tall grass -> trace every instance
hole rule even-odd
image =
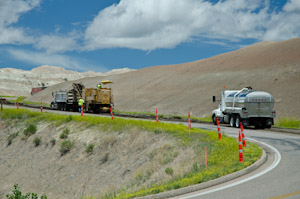
[[[279,118],[275,124],[276,127],[284,128],[299,129],[300,129],[300,119],[295,117],[281,117],[283,118]]]
[[[237,140],[223,135],[221,141],[219,141],[217,132],[213,131],[208,131],[192,128],[189,135],[188,127],[181,125],[177,125],[166,123],[162,123],[156,124],[156,122],[151,121],[131,120],[119,118],[113,119],[101,117],[73,115],[71,118],[71,122],[80,122],[84,125],[100,127],[103,132],[125,132],[133,128],[143,131],[147,131],[157,133],[165,133],[170,134],[178,139],[181,147],[191,146],[198,155],[192,164],[190,171],[179,176],[175,175],[175,171],[171,167],[164,171],[172,177],[171,180],[154,184],[146,188],[139,188],[135,191],[130,190],[125,188],[121,190],[116,190],[112,193],[108,193],[101,198],[133,198],[175,189],[211,180],[242,169],[250,165],[260,158],[262,151],[257,145],[249,143],[247,148],[244,148],[244,162],[239,164],[238,148],[238,144]],[[47,121],[52,121],[59,125],[70,122],[70,116],[50,113],[31,112],[23,109],[5,109],[0,114],[0,118],[7,119],[21,119],[31,123],[36,123],[42,120]],[[70,141],[64,144],[69,147],[61,146],[61,156],[69,151],[74,143]],[[167,165],[170,160],[177,156],[176,152],[172,153],[164,159],[161,159],[161,165]],[[208,168],[205,168],[204,159],[204,146],[207,146],[208,156]],[[92,199],[96,197],[88,197]]]

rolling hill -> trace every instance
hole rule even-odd
[[[126,111],[147,111],[154,112],[158,107],[159,113],[181,115],[186,115],[189,111],[194,116],[209,116],[212,110],[216,108],[217,104],[212,104],[212,96],[215,95],[220,99],[220,92],[226,85],[226,89],[240,89],[244,87],[250,86],[255,90],[260,90],[270,92],[274,97],[276,102],[275,109],[278,117],[287,116],[291,116],[300,117],[300,38],[296,38],[291,40],[276,42],[262,42],[231,52],[215,56],[210,58],[188,63],[173,65],[154,66],[126,73],[107,76],[91,77],[76,80],[76,82],[83,82],[86,87],[95,87],[100,80],[109,79],[115,83],[112,85],[114,96],[116,109]],[[52,99],[52,92],[58,89],[64,89],[71,88],[72,81],[67,81],[50,87],[38,94],[25,100],[38,101],[42,100],[49,103]]]

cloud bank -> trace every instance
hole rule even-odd
[[[299,0],[294,0],[288,1],[282,10],[278,12],[270,10],[269,1],[254,0],[250,1],[246,0],[232,0],[220,1],[214,4],[208,1],[198,0],[149,0],[145,1],[133,0],[121,0],[119,4],[113,5],[99,12],[92,22],[89,25],[85,32],[86,50],[92,50],[106,48],[122,47],[146,50],[154,50],[160,48],[172,48],[184,42],[190,41],[196,38],[207,38],[222,39],[232,41],[239,41],[243,39],[256,39],[259,41],[278,41],[300,36],[300,5]]]
[[[20,27],[16,25],[20,17],[28,12],[41,6],[41,0],[0,0],[0,45],[10,44],[9,54],[17,59],[36,64],[59,64],[68,67],[79,67],[79,61],[74,61],[63,53],[74,51],[91,51],[108,48],[128,48],[149,51],[164,48],[173,48],[182,43],[187,42],[199,41],[204,43],[211,42],[222,45],[227,41],[234,42],[239,42],[245,39],[254,39],[258,41],[277,41],[300,37],[300,0],[290,0],[279,10],[272,10],[269,0],[221,0],[216,3],[203,0],[121,0],[118,4],[114,4],[100,11],[88,25],[85,29],[73,30],[66,34],[55,33],[44,35],[40,35],[26,27]],[[31,51],[12,49],[25,45],[31,46]]]

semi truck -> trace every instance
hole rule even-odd
[[[247,87],[240,90],[227,90],[221,91],[221,100],[218,100],[219,104],[219,108],[214,110],[212,113],[212,119],[214,124],[216,125],[216,120],[218,119],[220,123],[230,124],[231,127],[240,127],[240,121],[244,127],[254,126],[256,128],[271,128],[272,125],[274,125],[274,118],[276,117],[276,113],[274,109],[274,99],[272,95],[266,92],[262,91],[254,91],[251,87]],[[217,97],[213,96],[213,102],[216,102],[216,98]]]
[[[55,93],[55,100],[51,103],[51,107],[58,110],[67,111],[74,110],[72,111],[77,111],[78,109],[78,100],[83,97],[83,89],[85,88],[83,84],[81,83],[73,83],[72,86],[73,88],[69,90],[57,90]]]

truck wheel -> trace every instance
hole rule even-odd
[[[233,127],[235,126],[235,117],[232,115],[230,118],[230,126]]]
[[[235,125],[236,128],[240,128],[240,124],[241,120],[239,114],[236,118]]]
[[[214,116],[213,114],[212,121],[213,119],[213,124],[216,125],[217,125],[216,118],[215,114]]]

